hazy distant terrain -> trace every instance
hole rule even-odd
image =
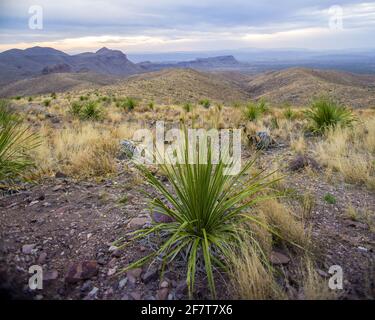
[[[356,52],[341,54],[333,52],[324,54],[304,50],[286,51],[237,51],[241,61],[233,55],[212,56],[208,57],[203,52],[201,58],[193,58],[192,54],[165,54],[164,61],[157,55],[147,55],[139,56],[135,59],[151,58],[156,60],[133,63],[122,51],[103,48],[94,53],[90,52],[72,55],[50,48],[35,47],[24,50],[13,49],[0,53],[0,93],[1,97],[21,96],[73,90],[86,90],[103,87],[103,92],[115,92],[145,100],[166,101],[177,103],[188,101],[194,102],[206,98],[222,103],[231,103],[253,99],[265,98],[275,104],[288,103],[299,106],[307,103],[313,98],[322,94],[333,96],[338,100],[353,107],[365,107],[375,105],[375,75],[370,75],[374,71],[373,52]],[[355,73],[337,70],[356,70],[360,73]],[[172,57],[186,60],[174,61]],[[300,67],[308,65],[316,68]],[[361,73],[366,70],[368,74]]]

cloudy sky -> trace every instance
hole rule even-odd
[[[136,0],[132,1],[120,0],[0,0],[0,52],[12,48],[24,48],[37,45],[53,47],[71,53],[96,50],[104,46],[132,53],[216,50],[246,48],[250,47],[263,48],[301,48],[318,49],[375,48],[375,2],[366,2],[350,0],[333,1],[329,0],[274,0],[264,1],[242,0]],[[32,5],[39,5],[43,12],[43,29],[30,29],[29,24],[30,20],[36,24],[32,13],[28,11]]]

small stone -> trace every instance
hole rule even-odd
[[[37,244],[25,244],[27,245],[23,245],[22,248],[22,253],[27,254],[31,254],[36,245]]]
[[[90,239],[92,235],[92,233],[88,233],[87,235],[87,239]]]
[[[165,280],[160,283],[160,288],[168,288],[169,286],[169,285],[168,281],[165,281]]]
[[[97,292],[98,294],[99,289],[96,287],[95,287],[89,292],[88,296],[92,297],[96,296]]]
[[[167,288],[163,288],[157,291],[156,299],[159,300],[166,300],[168,296],[169,292],[169,289]]]
[[[123,278],[123,279],[119,281],[119,286],[118,284],[119,289],[121,289],[127,284],[128,278],[126,277],[127,278]]]
[[[142,275],[142,279],[145,284],[146,284],[152,281],[157,279],[158,277],[158,270],[154,269],[150,269]]]
[[[277,265],[282,265],[287,264],[290,262],[290,258],[283,254],[283,253],[276,251],[272,251],[270,258],[271,263]]]
[[[92,284],[93,283],[89,280],[87,280],[87,282],[86,280],[82,286],[81,286],[80,290],[81,292],[85,292],[89,290]]]
[[[139,229],[145,226],[149,221],[150,220],[146,217],[135,217],[137,218],[133,218],[128,222],[127,227],[130,229]]]
[[[38,258],[37,262],[39,265],[43,265],[46,261],[47,257],[47,253],[45,252],[41,252]]]
[[[97,262],[93,260],[89,260],[87,261],[77,262],[70,265],[66,277],[65,276],[65,281],[69,283],[74,283],[80,280],[85,280],[90,278],[94,276],[98,273],[98,269]]]
[[[129,281],[129,282],[133,284],[137,282],[137,281],[140,277],[142,272],[142,269],[140,268],[136,268],[127,271],[127,277]]]
[[[369,250],[367,248],[360,246],[357,248],[361,251],[366,252]]]
[[[129,297],[129,295],[128,294],[124,294],[121,298],[121,300],[130,300]]]
[[[115,274],[117,270],[117,267],[113,267],[115,268],[110,268],[107,273],[108,276],[111,276]]]
[[[134,300],[141,300],[141,294],[138,292],[131,292],[130,295]]]
[[[40,202],[37,200],[30,202],[29,206],[32,206]]]
[[[108,250],[109,252],[113,252],[119,249],[117,248],[119,247],[111,245]]]
[[[50,270],[52,271],[43,272],[43,281],[47,281],[56,280],[58,277],[58,271],[56,270]]]

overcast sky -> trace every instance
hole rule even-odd
[[[0,0],[0,52],[12,48],[24,48],[37,45],[53,47],[71,53],[96,50],[104,46],[130,53],[217,50],[254,47],[259,48],[300,48],[319,49],[375,48],[375,2],[316,0],[275,0],[263,1],[241,0],[138,0],[132,1],[120,0]],[[29,29],[29,7],[38,4],[43,10],[43,29]],[[342,29],[340,22],[342,16]]]

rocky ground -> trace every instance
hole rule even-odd
[[[62,174],[36,185],[26,185],[25,189],[0,197],[0,252],[2,285],[12,296],[37,299],[187,299],[187,290],[184,278],[184,264],[171,266],[161,279],[158,263],[119,274],[122,268],[156,248],[154,240],[131,244],[120,251],[111,244],[129,231],[142,227],[150,223],[146,199],[138,190],[142,183],[133,169],[125,165],[121,174],[96,181],[84,182],[71,180]],[[305,170],[289,173],[285,185],[301,194],[308,191],[315,196],[316,202],[309,218],[320,274],[328,279],[328,270],[331,265],[341,265],[344,271],[344,288],[339,297],[357,299],[374,298],[374,234],[368,221],[355,221],[348,218],[345,211],[349,203],[360,212],[365,207],[374,217],[375,205],[374,193],[360,187],[345,184],[339,181],[327,183],[323,172],[317,171],[313,175]],[[29,268],[33,265],[42,265],[44,274],[44,289],[31,291],[28,287]],[[273,264],[283,268],[294,268],[293,258],[284,252],[273,258]],[[271,157],[276,151],[287,164],[293,157],[285,147],[264,156]],[[209,298],[204,284],[198,281],[198,298]],[[335,204],[328,204],[323,198],[328,192],[336,198]],[[301,202],[292,198],[289,202],[297,211],[301,209]],[[222,290],[221,298],[229,298],[229,294]],[[292,298],[301,298],[296,291]]]

